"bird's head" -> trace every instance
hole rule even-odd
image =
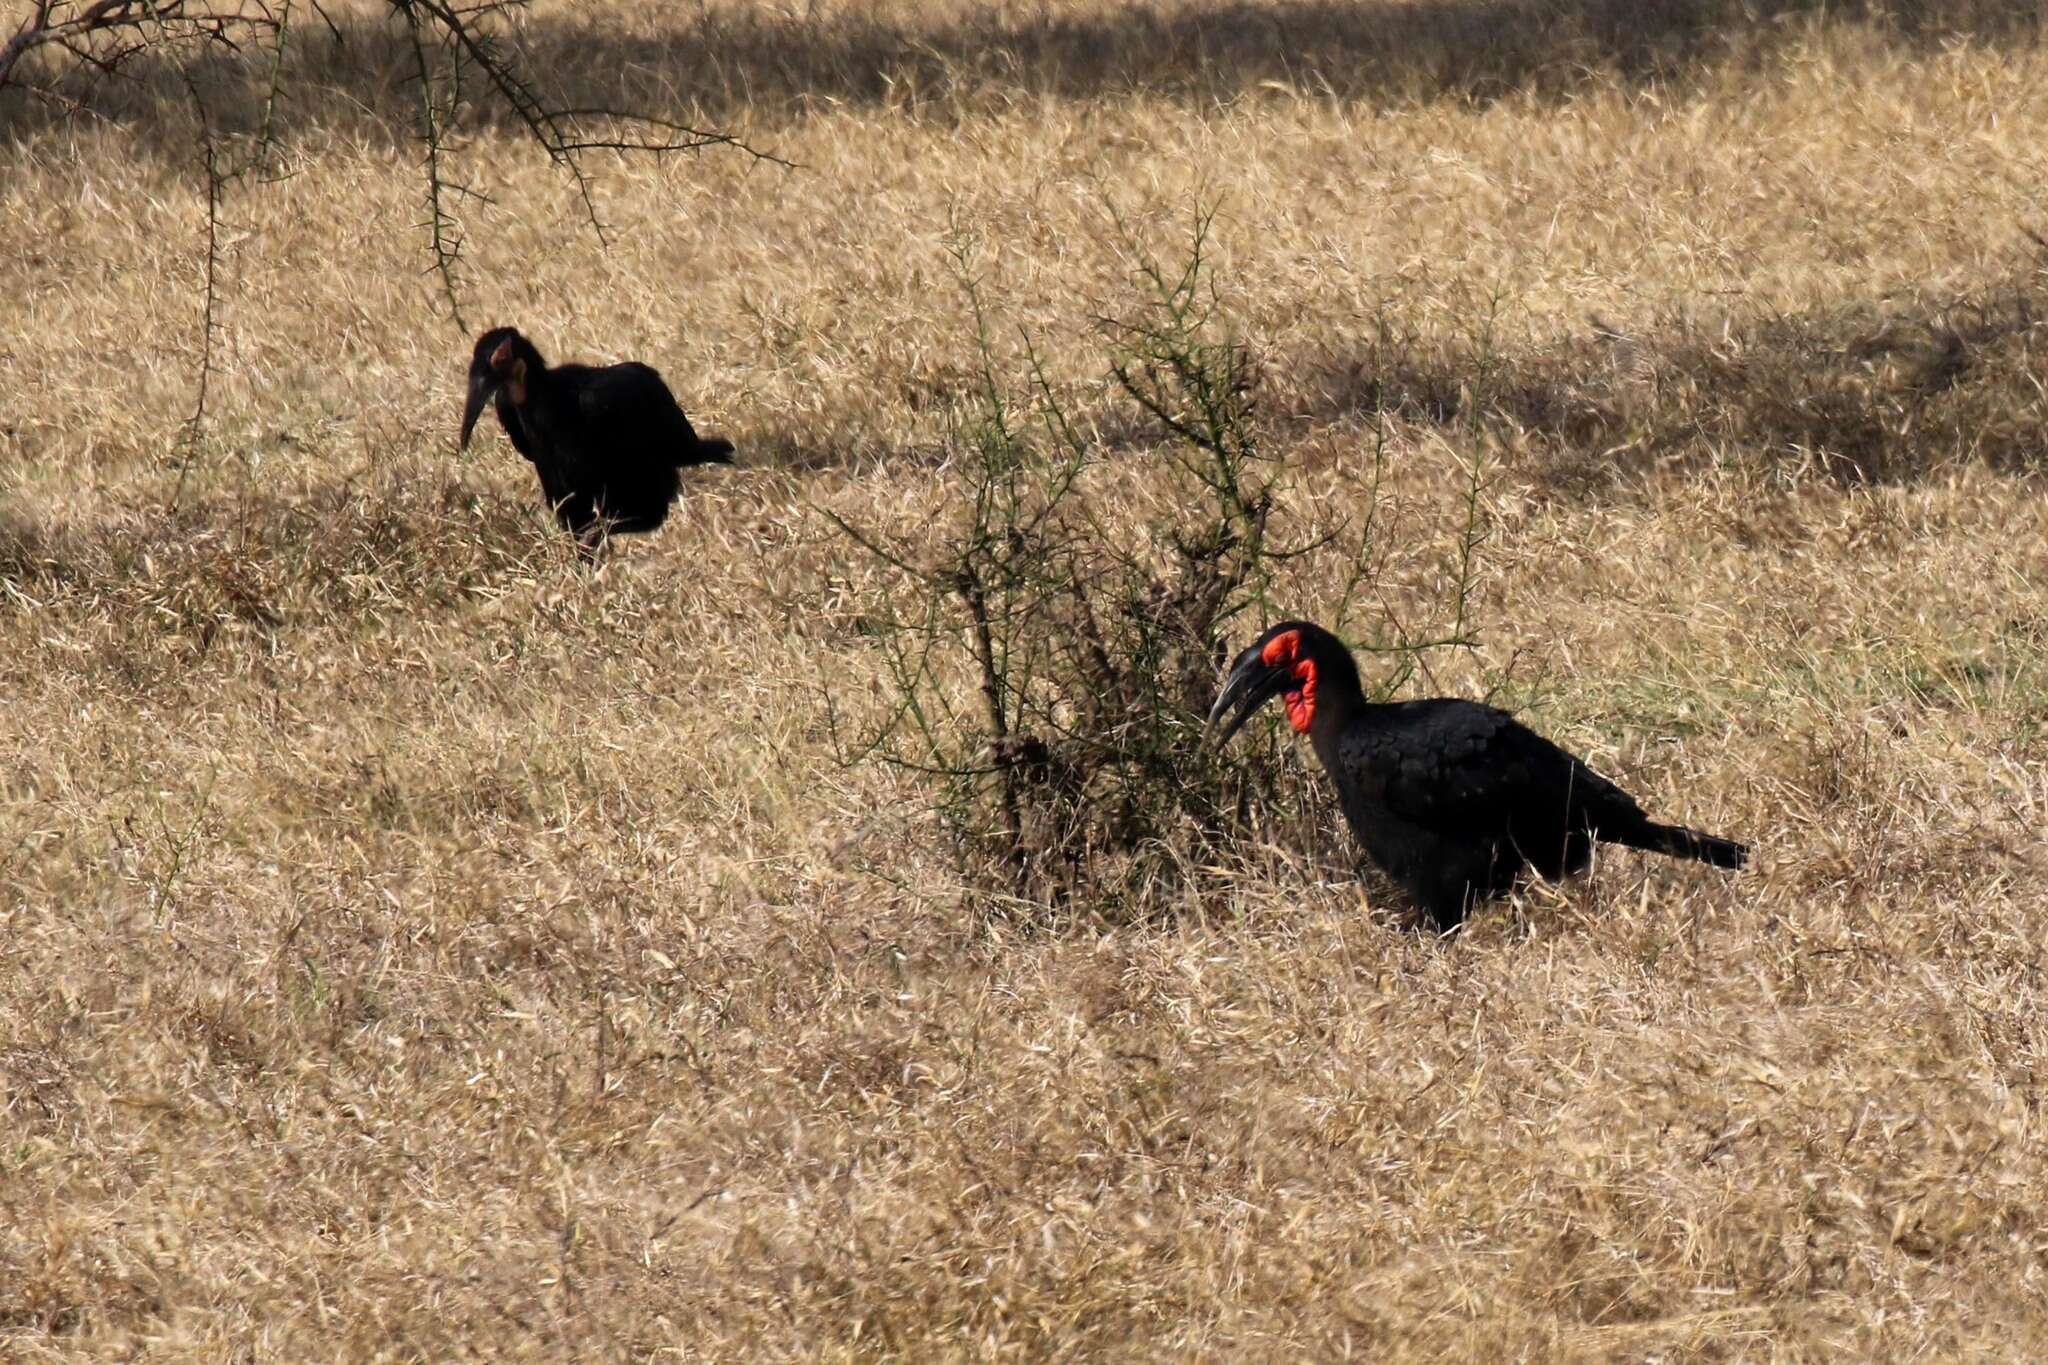
[[[500,327],[484,332],[476,342],[469,373],[468,393],[461,429],[460,444],[465,447],[486,403],[503,387],[515,405],[524,404],[530,371],[546,368],[534,346],[514,328]]]
[[[1333,686],[1346,693],[1357,691],[1357,671],[1347,647],[1331,633],[1308,621],[1288,621],[1272,626],[1236,658],[1209,715],[1206,727],[1218,746],[1228,741],[1264,703],[1277,694],[1283,698],[1290,724],[1299,733],[1309,733],[1317,715],[1319,690],[1326,704]],[[1220,734],[1215,728],[1224,720]]]

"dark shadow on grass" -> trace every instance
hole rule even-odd
[[[1766,60],[1810,20],[1830,26],[1862,25],[1915,49],[1957,40],[2034,43],[2043,19],[2033,0],[1389,0],[1179,0],[1105,4],[1082,12],[983,5],[927,21],[911,5],[822,7],[809,15],[736,1],[599,19],[599,9],[535,13],[506,34],[541,93],[564,106],[621,106],[713,128],[745,119],[755,140],[771,144],[774,123],[833,107],[895,107],[940,119],[1056,98],[1083,101],[1151,92],[1202,106],[1284,92],[1375,107],[1446,98],[1485,102],[1520,93],[1561,99],[1595,81],[1618,79],[1633,86],[1680,79],[1707,63]],[[407,143],[419,112],[411,49],[397,20],[365,14],[344,19],[336,32],[305,24],[294,35],[283,84],[287,123]],[[128,126],[142,146],[175,161],[194,161],[188,89],[174,68],[139,58],[110,81],[83,70],[39,73],[64,95]],[[270,77],[265,54],[204,52],[192,71],[222,127],[257,127]],[[16,89],[0,93],[0,139],[16,138],[74,115]],[[470,124],[511,122],[509,110],[472,110]]]
[[[1287,408],[1310,421],[1372,420],[1376,413],[1419,426],[1512,425],[1528,437],[1539,485],[1556,495],[1575,499],[1611,493],[1648,472],[1730,461],[1777,470],[1804,465],[1845,486],[1912,483],[1974,464],[2021,475],[2048,475],[2048,400],[2035,379],[2048,359],[2048,311],[2034,266],[2024,263],[2004,279],[1957,297],[1842,302],[1795,316],[1668,319],[1620,329],[1591,318],[1582,336],[1538,353],[1487,353],[1467,338],[1408,333],[1376,337],[1349,354],[1302,358],[1293,366]]]
[[[1781,471],[1804,466],[1843,486],[1910,484],[1973,464],[2011,474],[2048,477],[2048,398],[2035,379],[2048,364],[2048,307],[2034,262],[2021,261],[1993,281],[1957,295],[1839,301],[1796,315],[1667,316],[1619,327],[1591,317],[1575,337],[1537,350],[1490,349],[1470,335],[1389,324],[1349,344],[1267,357],[1263,410],[1271,449],[1284,452],[1310,430],[1335,423],[1366,432],[1378,417],[1411,429],[1436,427],[1458,442],[1513,427],[1540,489],[1567,500],[1613,496],[1654,472],[1695,470],[1727,461]],[[957,454],[940,439],[925,443],[890,442],[821,414],[802,423],[769,424],[747,434],[746,462],[787,472],[936,468]],[[1156,422],[1127,401],[1078,391],[1063,395],[1100,458],[1150,457],[1161,445]]]

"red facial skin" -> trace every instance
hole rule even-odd
[[[1300,637],[1297,631],[1289,631],[1269,641],[1262,652],[1262,659],[1268,666],[1279,667],[1292,662],[1291,673],[1297,684],[1284,690],[1282,696],[1290,724],[1297,733],[1307,734],[1313,722],[1318,669],[1312,659],[1300,657]]]
[[[493,369],[504,375],[511,400],[516,405],[523,406],[526,400],[525,382],[526,368],[524,362],[515,358],[509,339],[500,343],[493,353],[490,363]]]

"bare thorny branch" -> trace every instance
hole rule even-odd
[[[521,121],[532,138],[574,182],[590,225],[602,243],[608,239],[581,156],[598,151],[663,154],[725,146],[786,167],[790,163],[725,132],[700,128],[650,114],[607,107],[558,107],[550,104],[528,83],[516,61],[507,56],[498,38],[474,22],[476,16],[509,7],[524,0],[488,0],[469,10],[459,10],[442,0],[390,0],[417,30],[421,13],[438,23],[447,41],[484,73],[491,87]]]
[[[219,328],[220,206],[225,181],[211,111],[190,66],[180,66],[180,75],[198,120],[201,167],[206,187],[205,253],[203,263],[200,352],[193,410],[181,429],[179,472],[169,505],[174,511],[180,501],[189,473],[201,445]],[[159,27],[158,41],[174,41]]]
[[[188,76],[188,87],[201,124],[201,153],[207,193],[201,343],[193,411],[182,428],[179,474],[169,503],[174,511],[179,503],[191,468],[201,444],[214,363],[215,348],[221,324],[219,318],[219,238],[221,197],[224,181],[207,106],[198,89]]]
[[[435,80],[418,11],[411,3],[402,7],[415,60],[415,77],[419,98],[419,134],[423,145],[428,214],[429,245],[451,319],[459,329],[467,330],[462,314],[456,268],[462,244],[460,230],[446,203],[454,189],[443,174],[441,151],[447,121],[435,98]],[[450,72],[450,107],[459,100],[459,63],[453,63]]]

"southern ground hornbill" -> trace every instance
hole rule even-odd
[[[633,361],[602,367],[566,364],[549,368],[531,342],[514,328],[495,328],[480,335],[473,353],[460,442],[465,448],[486,402],[495,398],[496,413],[511,443],[537,470],[544,494],[559,520],[589,552],[608,533],[651,531],[661,525],[680,489],[679,467],[707,463],[731,463],[733,447],[729,441],[700,439],[656,370]]]
[[[1741,843],[1651,821],[1626,792],[1501,710],[1468,700],[1441,698],[1376,705],[1365,699],[1351,653],[1338,639],[1312,622],[1290,621],[1274,626],[1238,657],[1209,716],[1210,727],[1230,715],[1217,742],[1227,741],[1266,700],[1280,694],[1294,730],[1307,735],[1337,790],[1347,822],[1370,856],[1441,929],[1458,925],[1476,900],[1508,892],[1526,865],[1552,881],[1587,868],[1595,841],[1612,842],[1732,869],[1743,867],[1749,852]]]

